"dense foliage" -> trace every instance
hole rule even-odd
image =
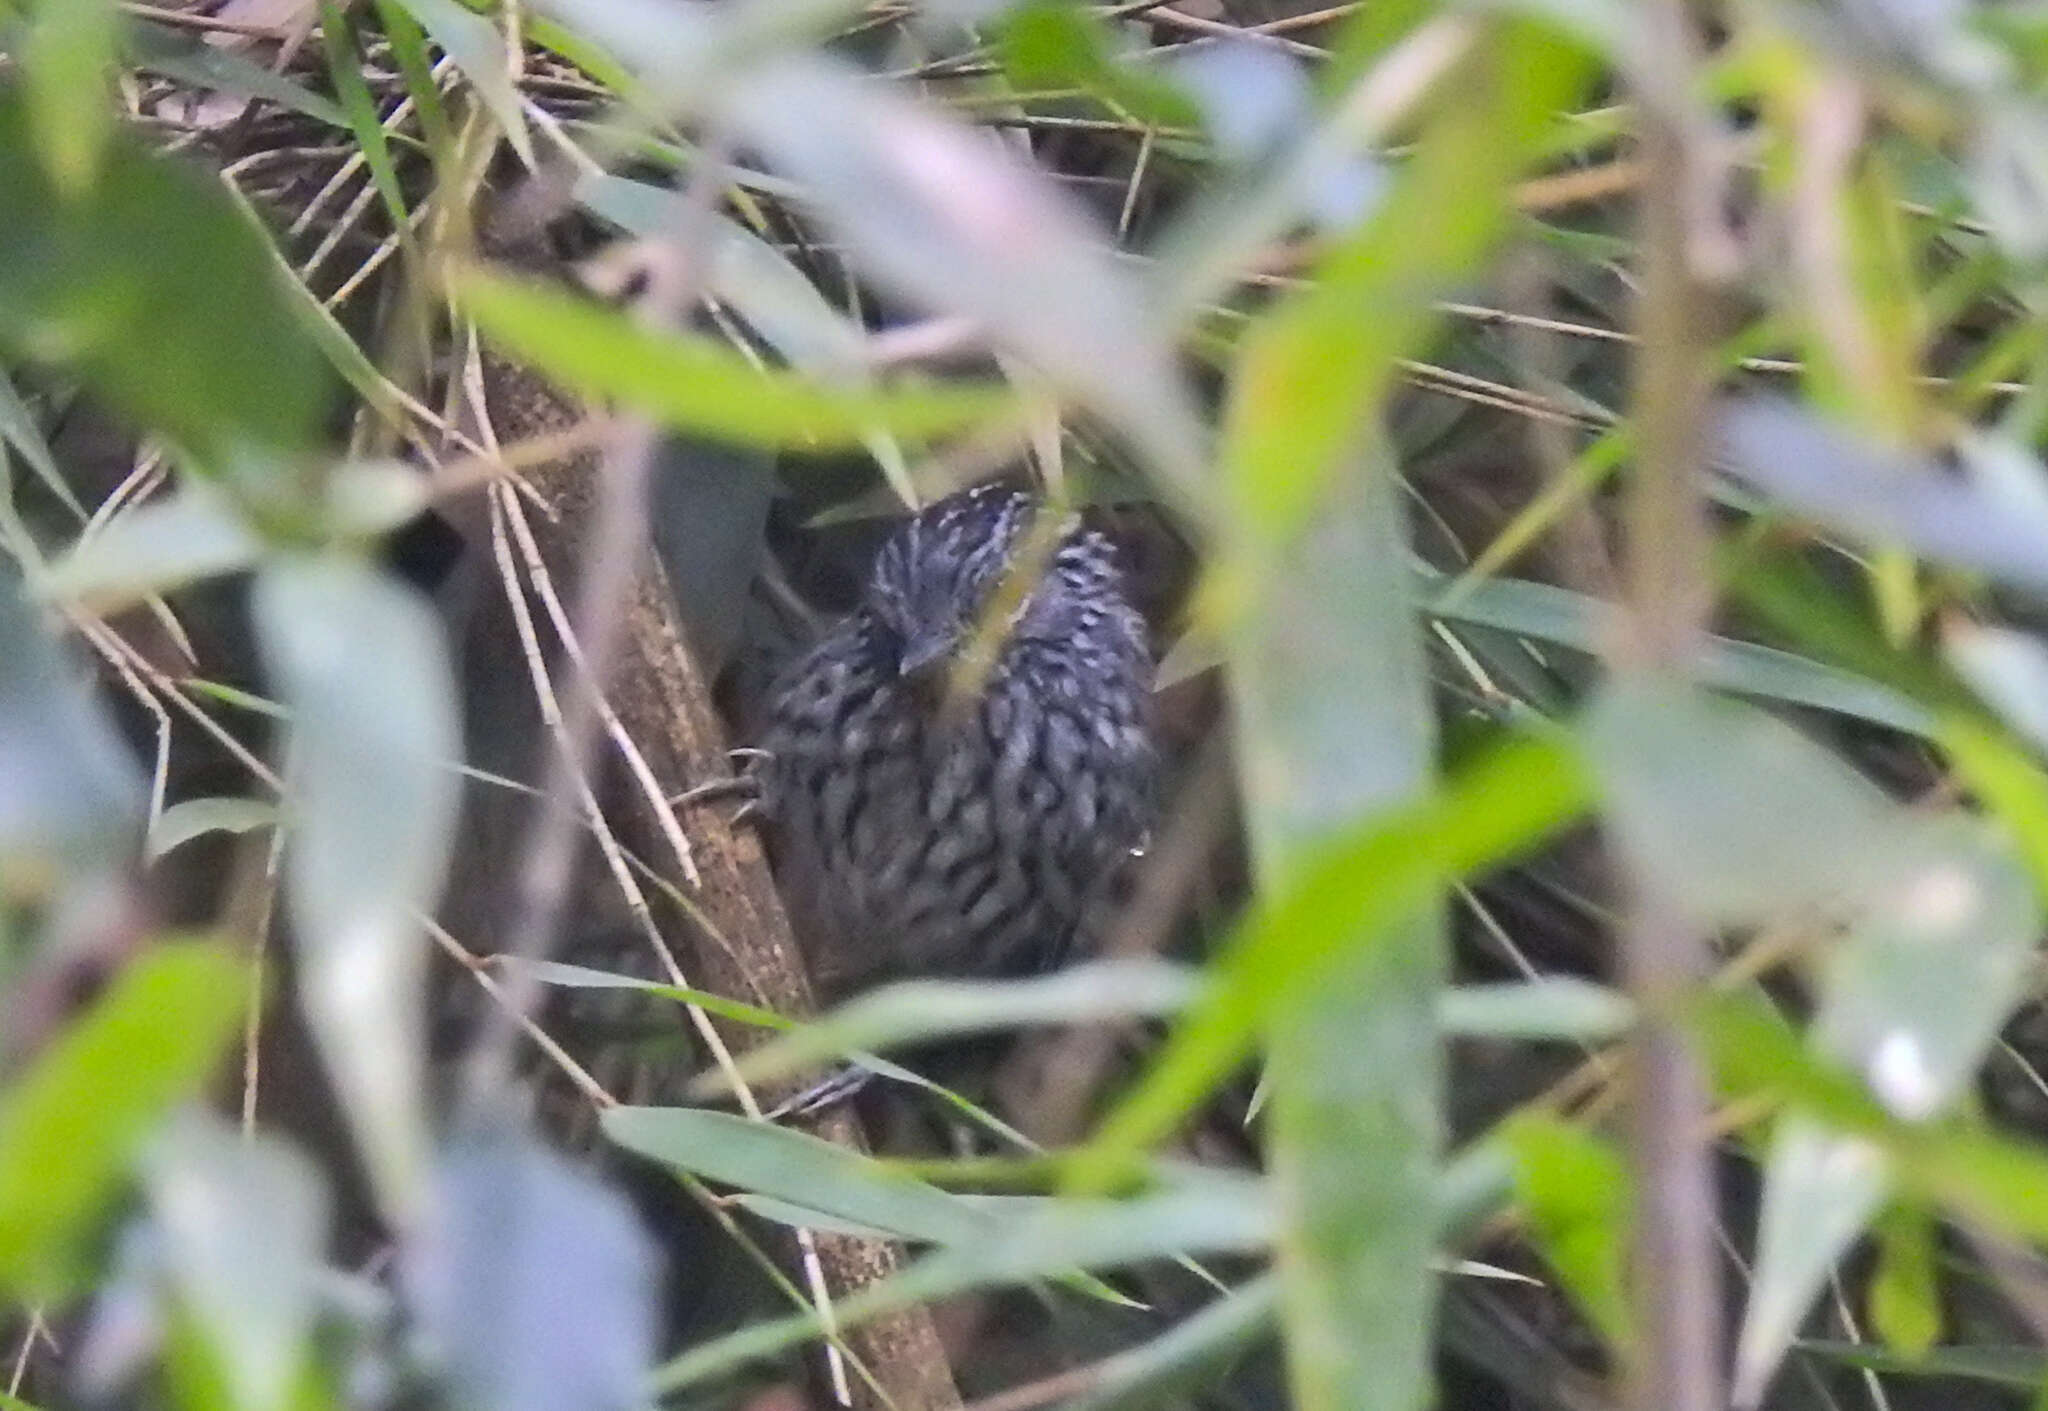
[[[1943,0],[1408,0],[1085,3],[983,0],[0,0],[0,1265],[10,1406],[629,1408],[785,1394],[922,1411],[958,1402],[1339,1407],[2016,1405],[2048,1396],[2048,1107],[2036,1030],[2048,845],[2048,281],[2048,27],[2034,6]],[[719,816],[716,771],[672,779],[647,736],[644,563],[675,592],[682,703],[752,739],[763,671],[849,571],[815,546],[997,471],[1107,516],[1171,562],[1149,593],[1173,784],[1106,955],[1037,979],[904,984],[811,1017],[756,963],[760,858]],[[1069,1122],[992,1115],[877,1057],[1022,1028],[1066,1042]],[[794,1080],[856,1053],[948,1121],[952,1154],[768,1114]],[[515,427],[485,397],[508,365],[532,367],[582,410]],[[479,670],[437,534],[497,611]],[[581,539],[558,554],[562,504],[524,477],[582,477]],[[609,1045],[570,1017],[591,998],[622,1002]],[[600,915],[669,958],[615,962]],[[851,1237],[888,1254],[857,1280],[830,1251]],[[724,955],[753,987],[711,986]]]

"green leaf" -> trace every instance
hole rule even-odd
[[[147,1162],[148,1185],[167,1271],[196,1330],[206,1339],[234,1411],[298,1411],[294,1394],[306,1372],[329,1231],[329,1196],[320,1172],[305,1155],[275,1138],[237,1132],[210,1114],[193,1110],[172,1125]]]
[[[1182,1183],[1157,1193],[1123,1200],[1067,1198],[1038,1201],[1013,1219],[990,1223],[978,1239],[928,1254],[894,1277],[841,1301],[832,1312],[834,1327],[845,1328],[897,1309],[967,1291],[1065,1275],[1076,1269],[1114,1267],[1143,1260],[1204,1251],[1247,1251],[1263,1247],[1271,1236],[1272,1214],[1256,1187],[1237,1177],[1216,1179],[1212,1173],[1190,1172]],[[809,1314],[757,1324],[684,1353],[656,1372],[655,1387],[664,1394],[717,1375],[818,1333],[824,1327],[818,1315]]]
[[[535,161],[519,92],[513,81],[506,40],[488,20],[452,0],[398,0],[463,74],[496,121],[500,131],[530,169]]]
[[[1429,1263],[1436,1232],[1431,1208],[1441,1136],[1442,1059],[1434,1006],[1446,963],[1438,877],[1422,877],[1400,913],[1381,920],[1337,909],[1319,916],[1309,937],[1322,955],[1313,970],[1280,977],[1281,991],[1268,1013],[1270,1121],[1267,1157],[1287,1213],[1281,1236],[1282,1308],[1292,1385],[1305,1408],[1420,1406],[1427,1398],[1436,1285]],[[1429,795],[1434,778],[1435,724],[1425,655],[1405,569],[1405,503],[1390,458],[1376,452],[1339,471],[1319,523],[1301,537],[1231,634],[1231,683],[1248,830],[1262,889],[1285,889],[1338,829]]]
[[[1828,710],[1923,736],[1933,729],[1930,712],[1911,697],[1888,686],[1787,652],[1716,635],[1704,639],[1694,668],[1701,684],[1773,701]],[[1430,593],[1424,610],[1443,619],[1496,629],[1594,655],[1600,652],[1604,634],[1611,628],[1615,607],[1596,598],[1536,581],[1491,579]],[[1441,582],[1441,576],[1418,568],[1426,585]]]
[[[853,262],[880,285],[929,311],[968,319],[996,352],[1014,355],[1067,399],[1101,417],[1170,483],[1193,495],[1206,460],[1203,431],[1172,346],[1131,271],[1117,261],[1093,218],[1043,172],[1002,144],[823,55],[785,54],[734,86],[728,111],[737,134],[781,172],[804,184],[808,208],[845,241]]]
[[[173,1105],[198,1091],[225,1053],[236,1031],[247,987],[241,963],[225,946],[159,942],[129,964],[87,1011],[69,1026],[0,1099],[0,1287],[26,1302],[58,1298],[77,1286],[83,1247],[141,1145]]]
[[[1601,985],[1568,977],[1545,977],[1533,980],[1456,986],[1440,994],[1437,1004],[1438,1025],[1445,1034],[1461,1037],[1500,1039],[1546,1039],[1593,1043],[1619,1038],[1636,1021],[1633,1005],[1624,994]]]
[[[1266,1274],[1242,1284],[1152,1340],[1103,1361],[1091,1389],[1066,1404],[1066,1411],[1129,1411],[1199,1392],[1217,1384],[1216,1379],[1255,1342],[1271,1334],[1279,1294],[1276,1276]]]
[[[1872,1323],[1891,1349],[1913,1359],[1930,1353],[1940,1336],[1943,1322],[1937,1278],[1936,1235],[1934,1224],[1924,1210],[1902,1205],[1890,1208],[1875,1226],[1879,1237],[1878,1260],[1870,1285],[1869,1306]]]
[[[1634,1319],[1625,1280],[1633,1206],[1632,1183],[1627,1165],[1610,1143],[1591,1133],[1547,1115],[1526,1112],[1505,1123],[1502,1134],[1515,1158],[1517,1197],[1545,1259],[1556,1270],[1612,1350],[1631,1348]]]
[[[1096,95],[1114,110],[1152,126],[1193,127],[1199,123],[1200,113],[1183,92],[1136,66],[1117,63],[1112,56],[1109,32],[1100,20],[1082,8],[1052,0],[1030,0],[1009,9],[999,22],[995,55],[1015,86],[1021,90],[1079,88]]]
[[[991,1221],[959,1197],[891,1171],[873,1159],[810,1135],[706,1109],[630,1107],[611,1108],[600,1119],[609,1139],[637,1153],[719,1183],[784,1200],[867,1226],[945,1243],[972,1242],[989,1234]]]
[[[1268,560],[1313,518],[1329,478],[1359,446],[1395,380],[1398,358],[1414,355],[1438,324],[1433,302],[1455,281],[1479,266],[1506,227],[1511,204],[1510,183],[1533,153],[1535,140],[1556,112],[1570,107],[1592,71],[1582,52],[1532,24],[1507,22],[1496,24],[1445,82],[1457,95],[1436,114],[1390,194],[1354,236],[1339,241],[1320,259],[1313,283],[1260,320],[1242,341],[1226,407],[1221,463],[1230,532],[1246,561],[1225,560],[1224,570],[1237,592],[1249,594]]]
[[[1277,894],[1261,898],[1223,949],[1213,969],[1216,983],[1176,1029],[1151,1069],[1074,1159],[1084,1185],[1126,1168],[1136,1153],[1168,1134],[1203,1097],[1249,1056],[1276,1003],[1329,974],[1325,945],[1332,935],[1363,936],[1404,919],[1432,900],[1445,881],[1500,864],[1573,822],[1590,802],[1590,783],[1571,747],[1557,739],[1515,739],[1444,785],[1435,798],[1356,825],[1303,860],[1291,881]]]
[[[19,453],[46,488],[82,521],[87,513],[57,465],[29,407],[4,372],[0,372],[0,442],[10,445]]]
[[[615,399],[677,430],[763,447],[816,451],[857,445],[878,427],[913,439],[928,439],[988,422],[1012,410],[1012,400],[991,384],[873,389],[829,386],[788,370],[758,368],[719,342],[701,335],[655,332],[586,300],[540,286],[471,270],[455,281],[464,305],[494,341],[580,392]]]
[[[276,559],[257,576],[253,607],[261,656],[294,722],[286,800],[288,893],[301,997],[313,1035],[351,1121],[368,1172],[390,1215],[403,1217],[421,1196],[426,1163],[423,1026],[426,951],[418,915],[432,909],[443,881],[459,799],[460,731],[443,624],[421,595],[362,562],[338,557]]]
[[[1601,771],[1607,819],[1628,862],[1703,920],[1752,925],[1801,908],[1824,910],[1859,902],[1893,879],[1910,848],[1889,799],[1842,761],[1760,709],[1706,695],[1681,683],[1647,679],[1611,683],[1588,710],[1584,726],[1589,753]]]
[[[145,22],[131,28],[127,60],[142,71],[153,72],[195,89],[211,90],[250,100],[260,100],[345,131],[350,127],[348,116],[335,102],[239,53],[182,32],[175,34]]]
[[[1892,1179],[1892,1164],[1882,1146],[1861,1136],[1837,1135],[1805,1115],[1794,1114],[1779,1124],[1767,1159],[1758,1237],[1759,1251],[1734,1362],[1732,1398],[1739,1404],[1755,1405],[1838,1260],[1886,1198]]]
[[[1130,1016],[1155,1016],[1177,1011],[1192,1000],[1198,977],[1184,968],[1155,961],[1124,960],[1079,964],[1049,975],[1010,981],[909,981],[873,990],[818,1020],[746,1055],[738,1064],[739,1075],[750,1080],[770,1080],[799,1072],[824,1059],[916,1042],[1046,1024],[1080,1024]]]
[[[103,156],[101,178],[85,191],[68,195],[53,185],[30,148],[28,119],[18,97],[0,92],[0,231],[0,346],[16,356],[75,364],[101,392],[148,426],[167,433],[211,466],[225,466],[233,448],[251,443],[288,454],[312,445],[328,392],[319,356],[289,312],[272,252],[212,177],[191,166],[147,154],[126,137],[115,137]]]
[[[392,155],[391,143],[362,70],[355,33],[346,13],[331,0],[320,0],[320,31],[331,80],[342,99],[351,132],[392,225],[402,240],[409,227],[409,214]]]
[[[39,150],[53,188],[66,197],[79,197],[96,183],[115,122],[108,80],[120,33],[120,11],[112,0],[40,0],[33,9],[20,59]]]
[[[74,602],[109,613],[152,594],[250,567],[263,550],[262,540],[245,515],[208,483],[195,481],[169,494],[122,510],[82,536],[53,564],[39,586],[47,597]]]
[[[203,797],[183,801],[164,810],[151,828],[145,850],[145,861],[153,862],[190,839],[216,832],[241,833],[273,825],[277,819],[277,807],[268,801],[228,797]]]
[[[402,1246],[400,1272],[421,1341],[436,1353],[448,1405],[507,1411],[642,1411],[659,1331],[661,1267],[658,1250],[630,1201],[580,1161],[572,1162],[511,1122],[472,1125],[450,1144],[438,1166],[430,1227]]]

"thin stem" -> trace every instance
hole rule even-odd
[[[1618,648],[1618,665],[1649,673],[1682,672],[1704,630],[1708,604],[1707,533],[1702,494],[1712,336],[1693,259],[1701,215],[1702,131],[1664,105],[1644,102],[1640,108],[1644,181],[1640,213],[1643,252],[1635,397],[1638,456],[1628,508],[1630,631]],[[1722,1405],[1719,1274],[1707,1095],[1699,1061],[1675,1016],[1676,1001],[1697,983],[1708,962],[1706,938],[1680,908],[1639,878],[1622,954],[1625,980],[1643,1015],[1631,1056],[1632,1135],[1637,1197],[1633,1258],[1644,1315],[1630,1398],[1642,1411],[1713,1411]],[[1642,11],[1649,39],[1643,77],[1669,95],[1692,92],[1693,42],[1685,0],[1652,0]]]

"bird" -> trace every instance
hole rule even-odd
[[[772,692],[760,779],[760,810],[776,841],[778,876],[827,996],[906,977],[1012,978],[1056,968],[1079,948],[1113,881],[1142,849],[1154,818],[1160,765],[1151,718],[1153,661],[1144,620],[1128,601],[1115,545],[1080,519],[1017,489],[987,484],[947,496],[906,520],[877,552],[858,604],[789,669]]]

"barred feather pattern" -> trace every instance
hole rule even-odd
[[[779,870],[797,922],[828,950],[828,989],[907,975],[1011,976],[1051,967],[1067,956],[1109,882],[1141,845],[1154,816],[1157,766],[1150,724],[1151,657],[1142,620],[1127,602],[1113,544],[1071,518],[1015,614],[972,696],[941,703],[918,668],[936,660],[942,666],[971,638],[1041,511],[1036,501],[1016,491],[984,487],[948,497],[912,519],[881,549],[859,606],[793,668],[774,694],[762,804],[776,831]]]

